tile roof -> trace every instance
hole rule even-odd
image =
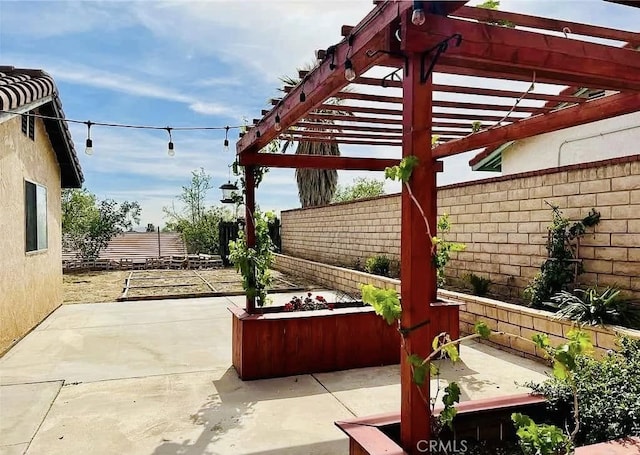
[[[52,77],[42,70],[30,69],[20,69],[9,66],[0,66],[0,111],[13,111],[51,96],[51,100],[38,107],[40,115],[64,119],[64,113],[55,83]],[[67,123],[63,120],[43,119],[44,124],[61,169],[62,187],[67,188],[81,187],[83,182],[84,178]]]

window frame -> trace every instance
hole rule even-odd
[[[48,237],[49,233],[48,224],[48,189],[46,186],[25,178],[24,181],[24,206],[25,210],[24,223],[24,241],[25,253],[28,255],[36,254],[48,251]],[[28,195],[29,190],[27,189],[28,185],[33,185],[33,194],[34,196],[32,214],[30,220],[30,215]],[[31,236],[35,236],[35,240],[31,240]],[[29,232],[35,228],[35,232],[31,233]],[[44,199],[42,202],[42,195]]]

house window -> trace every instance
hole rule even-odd
[[[25,180],[25,216],[26,238],[26,250],[27,252],[47,249],[48,244],[47,239],[47,191],[45,187]]]
[[[35,138],[35,117],[32,115],[23,114],[21,117],[21,129],[24,134],[34,141]],[[33,111],[31,111],[27,114],[33,114]]]

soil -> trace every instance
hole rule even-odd
[[[83,303],[114,302],[122,296],[128,277],[129,283],[128,298],[173,296],[221,293],[237,294],[243,292],[241,275],[232,268],[221,268],[205,270],[146,270],[124,271],[101,271],[70,273],[64,275],[64,304]],[[319,287],[307,280],[285,275],[277,271],[272,271],[273,281],[272,290],[285,290],[290,289],[305,290]]]

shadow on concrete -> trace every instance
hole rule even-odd
[[[234,396],[234,392],[241,390],[243,385],[234,368],[230,367],[225,372],[220,379],[212,381],[211,392],[199,409],[189,416],[193,424],[201,426],[201,432],[197,439],[193,440],[189,439],[179,442],[165,441],[153,451],[152,455],[220,455],[212,449],[213,443],[218,440],[226,433],[241,426],[241,418],[251,413],[255,401],[244,400]]]

